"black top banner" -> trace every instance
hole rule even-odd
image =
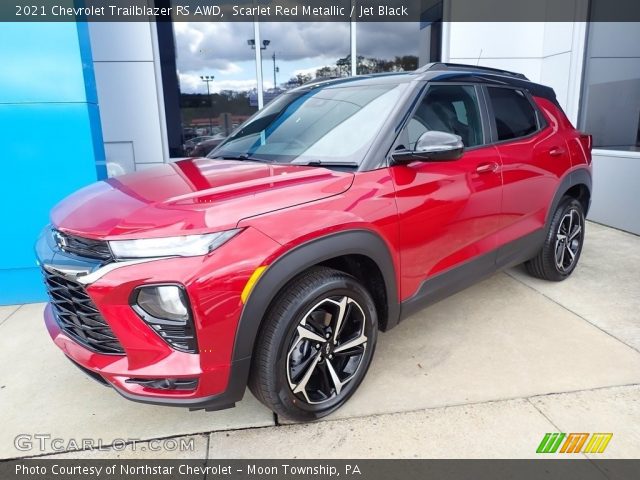
[[[504,22],[566,22],[579,21],[602,22],[640,22],[640,0],[243,0],[227,1],[205,0],[2,0],[0,7],[0,22],[75,21],[105,22],[122,21],[227,22],[265,21],[270,22],[327,22],[346,21],[369,22]]]

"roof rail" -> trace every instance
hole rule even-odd
[[[437,70],[452,70],[459,71],[478,72],[491,73],[500,75],[513,77],[529,81],[529,79],[523,74],[500,69],[488,67],[465,64],[434,62],[425,65],[416,71],[423,72]]]
[[[305,82],[301,85],[307,86],[319,83],[325,81],[330,80],[334,80],[342,78],[349,78],[347,77],[343,77],[335,75],[331,75],[329,76],[324,76],[316,77]]]

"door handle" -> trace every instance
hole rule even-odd
[[[489,162],[487,163],[483,163],[477,166],[476,168],[476,172],[479,173],[492,173],[498,170],[498,164],[495,162]]]
[[[552,147],[549,151],[549,155],[552,156],[560,156],[564,154],[565,152],[564,148],[560,147]]]

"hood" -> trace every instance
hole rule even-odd
[[[334,171],[323,168],[289,165],[276,165],[245,161],[216,160],[200,158],[179,161],[98,182],[78,191],[58,204],[51,213],[52,223],[61,230],[91,238],[114,239],[160,237],[211,232],[235,228],[242,219],[325,198],[345,192],[351,186],[354,174]]]

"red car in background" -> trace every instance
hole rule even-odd
[[[353,77],[311,84],[282,94],[233,133],[207,157],[185,160],[92,184],[57,205],[36,247],[51,300],[44,313],[49,334],[65,355],[85,372],[129,399],[148,403],[210,409],[230,407],[242,398],[247,385],[258,399],[281,416],[308,421],[332,413],[353,394],[369,369],[379,330],[388,330],[417,310],[462,289],[497,270],[525,262],[530,274],[553,281],[567,279],[578,263],[585,235],[585,217],[591,199],[591,137],[575,130],[561,109],[552,89],[531,82],[519,74],[486,68],[436,63],[414,72]]]

